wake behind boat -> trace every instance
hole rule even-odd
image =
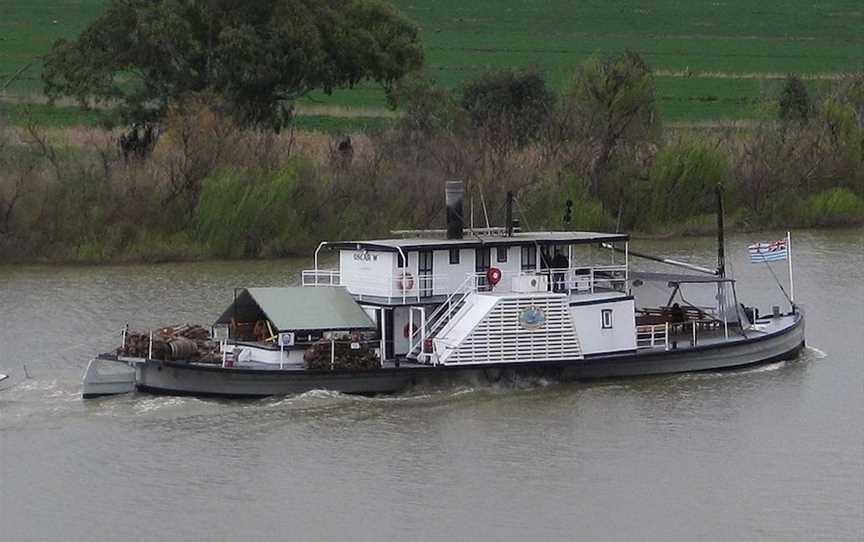
[[[179,326],[142,334],[124,332],[121,348],[92,360],[84,379],[84,397],[138,391],[158,393],[245,397],[291,394],[319,388],[354,394],[395,392],[420,382],[441,382],[467,376],[494,380],[506,374],[537,375],[563,380],[619,377],[723,369],[773,362],[794,357],[804,344],[804,314],[790,299],[790,311],[782,314],[778,305],[763,313],[738,301],[734,280],[726,277],[721,209],[718,215],[718,264],[716,270],[632,252],[628,235],[591,232],[521,232],[512,219],[510,194],[504,228],[465,229],[462,219],[462,183],[447,183],[447,231],[401,232],[392,239],[322,242],[314,254],[314,268],[303,272],[301,286],[290,288],[248,288],[235,290],[233,299],[208,332],[199,327]],[[631,271],[631,258],[642,257],[691,270],[688,274]],[[651,304],[641,292],[647,283],[667,290],[663,302]],[[338,252],[338,266],[331,269],[318,266],[322,250]],[[697,289],[708,293],[707,302],[695,302]],[[770,261],[778,259],[774,244]]]

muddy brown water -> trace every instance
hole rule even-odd
[[[796,297],[807,309],[807,350],[795,361],[734,372],[690,374],[595,383],[524,381],[502,383],[464,382],[385,397],[362,398],[322,392],[253,401],[225,401],[133,395],[89,401],[80,400],[80,376],[90,354],[112,347],[124,321],[142,328],[180,322],[210,322],[230,300],[234,286],[293,285],[307,260],[86,267],[46,266],[0,267],[0,372],[12,375],[0,391],[0,540],[370,540],[862,540],[864,530],[864,229],[795,232]],[[749,241],[778,239],[783,233],[731,237],[728,250],[740,297],[767,310],[782,299],[767,269],[747,263],[746,246]],[[714,253],[710,238],[634,243],[634,247],[711,265]],[[773,264],[778,276],[785,280],[785,265]]]

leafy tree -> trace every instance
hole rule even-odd
[[[800,77],[794,74],[788,74],[785,81],[779,100],[780,109],[779,114],[781,120],[793,120],[805,122],[808,120],[811,110],[811,105],[808,93]]]
[[[401,122],[403,127],[413,131],[418,131],[426,134],[452,127],[456,122],[459,112],[459,107],[452,91],[440,85],[421,70],[408,75],[397,81],[388,92],[388,104],[392,109],[401,108],[405,114]]]
[[[660,129],[655,97],[655,83],[650,68],[637,52],[628,51],[623,53],[602,58],[596,57],[589,58],[579,69],[573,79],[569,92],[570,104],[579,116],[586,120],[586,136],[591,138],[595,152],[589,172],[591,196],[600,196],[601,185],[617,152],[625,145],[635,145],[652,141]]]
[[[416,27],[388,5],[375,0],[133,0],[112,0],[104,14],[92,22],[75,41],[58,40],[46,58],[43,79],[49,97],[72,96],[86,106],[90,100],[118,102],[131,120],[164,115],[169,104],[185,94],[200,93],[218,96],[226,108],[244,123],[280,127],[290,109],[290,102],[317,89],[329,94],[335,89],[350,87],[368,79],[387,86],[423,64],[423,54]]]
[[[536,136],[555,104],[556,96],[547,86],[543,74],[535,69],[519,70],[505,69],[500,71],[487,73],[476,79],[466,82],[463,87],[462,106],[469,114],[474,125],[478,127],[488,127],[499,132],[500,137],[511,136],[518,145],[523,145]]]

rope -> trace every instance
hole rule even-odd
[[[776,275],[773,270],[768,261],[763,258],[763,262],[769,270],[771,274],[784,296],[794,308],[794,304]]]

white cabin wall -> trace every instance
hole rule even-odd
[[[582,304],[570,304],[570,314],[578,336],[581,342],[583,354],[588,354],[636,349],[634,301],[629,298],[610,302]],[[602,309],[612,309],[612,327],[607,329],[602,328]]]
[[[475,267],[475,253],[473,249],[460,249],[460,260],[459,264],[449,264],[449,250],[435,250],[433,254],[433,275],[437,278],[433,285],[433,295],[449,295],[464,282],[469,273],[474,273]]]
[[[396,254],[392,252],[355,250],[340,250],[340,274],[341,284],[347,288],[350,293],[361,295],[386,296],[388,291],[394,290],[396,271]]]
[[[501,282],[492,290],[497,293],[512,292],[513,279],[519,275],[521,271],[521,256],[520,247],[507,247],[507,262],[498,262],[497,255],[497,248],[492,248],[491,265],[501,270],[502,274]]]

